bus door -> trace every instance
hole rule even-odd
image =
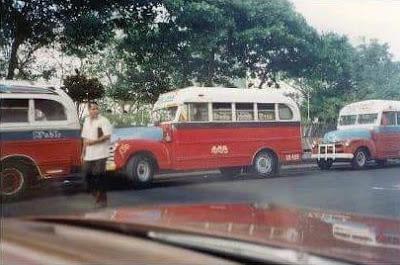
[[[377,149],[379,156],[390,157],[395,157],[398,155],[400,147],[399,139],[400,131],[400,126],[396,126],[396,112],[382,112],[381,125],[379,128],[379,131],[377,135]]]

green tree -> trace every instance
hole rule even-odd
[[[77,72],[77,75],[67,76],[63,81],[63,85],[62,89],[66,91],[66,92],[72,99],[76,105],[77,111],[80,118],[82,115],[82,111],[83,111],[81,107],[82,103],[94,101],[94,100],[103,98],[105,92],[105,88],[97,78],[89,78]]]
[[[9,0],[5,0],[1,2],[0,10],[0,14],[2,18],[1,24],[1,29],[0,33],[1,37],[0,45],[2,50],[5,49],[10,48],[10,53],[8,61],[6,79],[14,79],[14,71],[17,67],[17,57],[19,48],[23,45],[30,47],[31,50],[35,50],[50,43],[55,38],[56,34],[55,29],[60,25],[56,14],[59,7],[54,1],[44,0],[21,1]]]
[[[357,49],[353,67],[353,77],[356,84],[355,92],[358,99],[391,99],[400,97],[399,81],[400,77],[400,72],[399,63],[393,62],[392,57],[390,53],[388,44],[381,44],[376,40],[372,40],[368,42],[365,42],[355,48]]]
[[[3,73],[7,79],[13,79],[15,74],[14,72],[16,68],[23,69],[24,61],[18,67],[18,56],[22,46],[26,51],[28,60],[34,59],[33,54],[35,51],[56,41],[64,42],[65,49],[72,53],[78,53],[87,47],[101,48],[100,43],[104,41],[109,29],[103,21],[106,20],[107,15],[111,17],[114,6],[126,6],[129,0],[112,0],[106,1],[88,0],[84,1],[76,0],[8,0],[3,0],[0,4],[0,15],[1,19],[0,36],[0,46],[3,56],[2,61],[7,61],[7,73]]]
[[[312,51],[309,55],[309,59],[311,64],[303,69],[303,77],[299,79],[299,85],[302,89],[304,99],[310,98],[310,116],[312,120],[317,119],[323,122],[335,123],[340,109],[346,104],[354,100],[355,96],[353,94],[355,86],[352,75],[353,63],[355,56],[355,50],[346,37],[332,33],[328,33],[320,36],[314,43]],[[307,100],[305,100],[302,106],[303,115],[305,118],[308,110]]]
[[[252,0],[248,1],[204,0],[167,0],[161,5],[152,6],[154,12],[146,23],[139,23],[135,20],[125,20],[123,29],[124,33],[119,48],[124,54],[123,59],[126,66],[126,72],[118,78],[130,86],[139,101],[154,102],[160,93],[170,90],[190,85],[194,83],[209,86],[221,85],[226,86],[234,86],[233,81],[238,78],[245,78],[248,72],[261,79],[263,83],[275,75],[282,72],[292,76],[302,75],[302,70],[310,64],[308,60],[312,45],[317,35],[315,31],[307,25],[302,17],[295,12],[291,4],[287,0],[271,1]]]

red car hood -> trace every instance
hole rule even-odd
[[[289,208],[266,204],[205,204],[201,205],[188,205],[110,209],[82,215],[64,218],[64,220],[92,222],[99,224],[118,224],[129,230],[129,227],[137,227],[149,231],[168,231],[199,234],[214,237],[237,240],[275,247],[290,249],[317,255],[360,263],[393,264],[400,262],[400,220],[377,217],[369,217],[352,214],[319,210]]]

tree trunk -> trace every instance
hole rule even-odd
[[[8,71],[6,79],[8,79],[12,80],[14,77],[14,72],[17,67],[17,52],[19,47],[21,43],[18,38],[15,38],[12,44],[10,60],[9,62]]]
[[[207,77],[206,86],[213,86],[213,80],[215,69],[215,53],[213,49],[209,55],[208,62]]]

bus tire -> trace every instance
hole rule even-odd
[[[320,169],[323,170],[328,170],[332,167],[333,163],[333,160],[329,159],[328,160],[320,159],[321,160],[317,160],[317,164]]]
[[[127,174],[128,180],[135,186],[133,187],[142,188],[149,187],[152,182],[155,170],[154,162],[152,158],[147,155],[143,154],[137,154],[132,157],[129,161],[127,165]]]
[[[28,171],[22,164],[18,164],[15,162],[1,163],[0,184],[0,197],[2,202],[9,201],[14,201],[23,198],[29,185]]]
[[[354,154],[354,157],[351,162],[352,168],[357,170],[360,169],[364,169],[366,166],[369,159],[369,153],[367,149],[365,148],[358,148]]]
[[[221,168],[219,169],[221,173],[224,177],[234,177],[241,174],[242,172],[242,167],[224,167],[226,168]]]
[[[266,150],[258,153],[254,159],[253,164],[253,171],[258,175],[265,178],[273,177],[277,175],[279,170],[279,162],[277,156],[271,151]]]

